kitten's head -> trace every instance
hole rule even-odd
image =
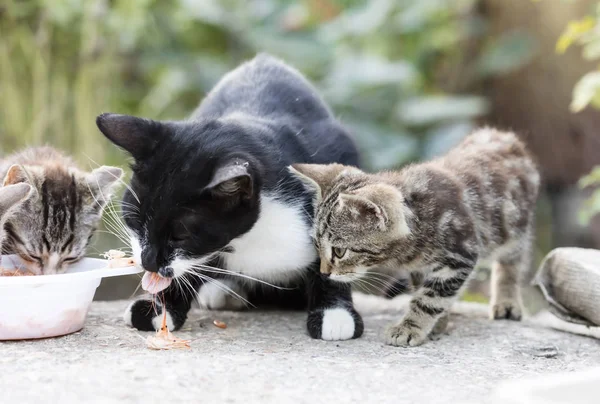
[[[378,266],[390,259],[390,253],[399,240],[407,236],[409,232],[407,221],[408,210],[404,204],[404,199],[398,189],[383,182],[375,176],[364,173],[358,169],[337,164],[324,165],[296,164],[290,169],[306,186],[314,191],[316,210],[313,237],[321,259],[321,273],[331,276],[333,280],[350,281],[364,274],[368,269]]]
[[[3,228],[6,236],[3,248],[4,252],[17,254],[31,272],[38,274],[54,274],[64,272],[70,264],[83,258],[87,246],[100,220],[103,208],[110,199],[116,183],[121,177],[123,172],[120,168],[103,166],[89,173],[59,164],[38,165],[40,166],[18,165],[11,166],[4,179],[4,185],[17,184],[27,184],[31,186],[31,194],[6,217]]]
[[[247,128],[234,122],[214,120],[203,122],[159,122],[125,115],[103,114],[97,118],[98,127],[107,138],[130,154],[134,159],[132,181],[123,198],[123,217],[131,235],[134,258],[146,270],[168,278],[180,276],[209,261],[225,251],[231,240],[249,231],[259,216],[260,168],[257,157],[263,151],[252,143],[252,137],[246,135]]]

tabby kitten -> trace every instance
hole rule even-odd
[[[0,178],[4,178],[3,183],[5,187],[14,184],[26,183],[31,186],[32,191],[25,201],[7,215],[3,227],[5,238],[2,248],[3,254],[17,254],[30,272],[40,275],[61,273],[65,271],[68,265],[82,258],[101,217],[102,212],[123,172],[120,168],[103,166],[88,173],[79,169],[72,160],[51,147],[39,147],[26,149],[0,160]]]
[[[292,171],[315,191],[318,207],[314,229],[314,237],[321,259],[320,271],[336,281],[350,282],[374,267],[398,268],[399,275],[408,276],[419,283],[407,313],[401,321],[388,329],[385,335],[387,343],[396,346],[415,346],[424,342],[438,320],[442,319],[465,284],[478,260],[493,258],[492,281],[491,318],[521,320],[521,305],[518,281],[521,274],[529,264],[535,206],[540,180],[537,168],[523,145],[514,134],[487,128],[476,131],[443,157],[426,163],[411,165],[397,172],[365,173],[357,169],[335,164],[327,165],[293,165]]]

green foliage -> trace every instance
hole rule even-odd
[[[600,3],[595,9],[595,14],[586,16],[580,20],[569,22],[565,30],[559,39],[556,46],[557,52],[564,53],[573,44],[578,44],[581,48],[584,59],[589,60],[598,60],[600,57]],[[600,70],[595,70],[584,75],[574,87],[573,98],[570,108],[572,112],[579,112],[586,108],[590,104],[597,108],[600,107]]]
[[[0,146],[6,152],[29,144],[50,143],[70,151],[87,164],[110,162],[118,163],[122,157],[98,133],[94,121],[96,114],[106,111],[135,114],[158,119],[184,118],[223,74],[259,51],[269,52],[283,58],[303,72],[315,83],[341,119],[351,127],[372,168],[393,167],[422,156],[434,143],[441,152],[471,128],[471,121],[487,111],[486,100],[471,94],[450,95],[467,88],[463,72],[476,79],[504,73],[527,62],[532,46],[517,33],[492,41],[481,57],[474,57],[468,45],[479,39],[486,26],[473,11],[476,0],[264,0],[253,2],[242,0],[181,0],[174,2],[163,0],[6,0],[0,8]]]
[[[565,30],[557,42],[556,48],[558,53],[564,53],[572,44],[580,45],[584,59],[593,61],[600,59],[600,3],[595,7],[593,15],[588,15],[579,20],[569,22]],[[578,113],[590,105],[596,108],[600,108],[600,69],[585,74],[576,84],[573,91],[573,98],[570,106],[571,112]],[[582,224],[588,223],[600,210],[600,189],[595,189],[590,197],[585,201],[579,214],[579,219]],[[580,179],[579,186],[585,188],[600,185],[600,166],[594,168],[592,172]]]

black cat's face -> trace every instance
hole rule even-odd
[[[166,278],[177,277],[194,270],[219,255],[227,252],[230,241],[249,231],[258,218],[260,185],[257,164],[242,146],[235,144],[235,131],[242,131],[241,127],[212,121],[207,123],[161,123],[123,115],[103,114],[97,118],[98,127],[110,140],[130,153],[135,159],[130,187],[124,195],[122,207],[124,220],[130,231],[134,258],[145,270],[158,273]]]

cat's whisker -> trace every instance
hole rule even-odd
[[[375,278],[364,277],[366,279],[372,283],[379,286],[380,290],[385,292],[390,291],[394,291],[401,292],[394,285],[394,284]]]
[[[373,293],[372,286],[364,282],[364,280],[358,279],[351,281],[351,284],[365,290],[369,293]]]
[[[137,201],[139,204],[140,202],[139,198],[137,195],[129,185],[121,178],[111,174],[116,180],[117,181],[128,189],[132,194]],[[98,167],[99,167],[102,166],[92,159],[89,155],[85,154],[83,155],[87,158]]]
[[[186,273],[196,276],[205,281],[213,284],[219,289],[225,293],[230,295],[235,298],[241,300],[245,305],[254,307],[255,306],[245,298],[223,283],[217,280],[199,273],[191,271],[186,271]]]
[[[175,286],[176,287],[180,290],[183,297],[187,305],[188,301],[189,303],[188,297],[188,293],[193,292],[193,288],[191,288],[191,284],[189,284],[189,281],[184,277],[177,277],[179,278],[174,278]]]
[[[209,266],[202,264],[195,264],[191,266],[194,268],[199,269],[203,271],[222,274],[225,274],[250,280],[272,287],[279,290],[292,290],[292,288],[288,288],[272,284],[266,281],[259,279],[253,277],[248,275],[220,268]]]

